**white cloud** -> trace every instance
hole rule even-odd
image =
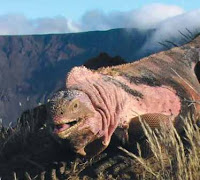
[[[0,34],[3,35],[10,34],[8,35],[19,34],[35,34],[58,33],[62,33],[75,32],[97,30],[105,30],[115,28],[133,28],[131,27],[140,28],[154,28],[159,23],[169,18],[182,14],[184,10],[176,6],[165,5],[161,4],[152,4],[139,9],[134,10],[126,12],[113,11],[113,12],[107,14],[102,11],[98,10],[89,11],[84,14],[80,22],[75,22],[62,16],[51,18],[27,19],[24,15],[20,14],[11,14],[0,16]]]
[[[38,33],[45,33],[54,32],[58,33],[73,32],[78,32],[81,30],[78,27],[78,25],[71,21],[66,19],[66,18],[61,16],[59,17],[51,18],[47,18],[37,19],[33,21],[32,21],[34,25],[33,32]]]
[[[52,18],[45,18],[31,19],[27,19],[24,15],[20,14],[10,14],[6,15],[0,16],[0,34],[3,35],[10,35],[29,34],[37,34],[56,33],[76,32],[79,32],[80,30],[78,25],[62,16],[60,16]]]
[[[182,14],[178,16],[173,17],[162,21],[155,26],[156,30],[153,36],[147,41],[142,50],[144,52],[145,49],[153,49],[155,50],[160,48],[160,46],[159,42],[165,42],[166,40],[170,40],[178,44],[179,42],[181,38],[183,42],[185,41],[186,43],[187,38],[183,38],[185,37],[179,32],[181,32],[184,34],[190,34],[188,31],[188,30],[194,34],[200,31],[200,23],[199,19],[200,15],[200,9]]]
[[[82,28],[85,30],[99,30],[124,27],[125,28],[153,28],[157,25],[156,24],[168,18],[182,14],[184,10],[176,6],[172,6],[160,4],[152,4],[139,9],[138,9],[126,12],[112,12],[108,14],[103,13],[102,11],[94,10],[86,13],[82,18]]]
[[[160,4],[152,4],[142,8],[124,12],[115,11],[108,13],[98,10],[89,11],[84,14],[79,22],[75,22],[62,16],[55,17],[51,18],[47,18],[29,19],[21,14],[9,14],[0,16],[0,35],[38,34],[57,33],[63,33],[76,32],[96,30],[105,30],[115,28],[135,28],[144,29],[155,28],[156,30],[153,36],[149,39],[145,45],[142,50],[148,49],[152,48],[153,49],[159,48],[160,44],[157,43],[165,40],[180,36],[179,30],[185,33],[186,27],[193,32],[197,29],[200,29],[200,23],[199,19],[200,15],[200,9],[195,11],[188,12],[184,12],[184,10],[177,6],[166,5]]]
[[[0,16],[0,34],[4,35],[9,34],[18,34],[19,32],[24,33],[24,31],[29,31],[29,27],[30,27],[28,22],[26,18],[24,16],[15,14],[16,15],[12,14],[12,15],[10,14],[6,15]]]

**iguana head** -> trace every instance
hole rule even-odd
[[[51,120],[53,123],[53,134],[59,138],[68,140],[75,151],[76,152],[82,155],[86,155],[85,148],[88,144],[95,140],[100,126],[101,128],[101,120],[94,108],[89,98],[86,94],[81,91],[75,90],[68,90],[64,91],[60,91],[54,95],[54,96],[50,101],[50,110]]]

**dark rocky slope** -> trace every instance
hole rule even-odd
[[[154,34],[156,30],[118,29],[113,30],[105,31],[99,31],[79,33],[48,35],[11,36],[0,36],[0,116],[0,120],[2,119],[4,124],[8,124],[10,122],[16,122],[17,117],[25,110],[33,107],[40,103],[46,102],[52,93],[63,87],[65,83],[65,78],[67,73],[72,67],[84,64],[89,59],[96,57],[103,51],[113,57],[118,55],[127,61],[133,61],[159,50],[152,49],[150,50],[145,50],[142,48],[146,43]],[[85,64],[95,69],[101,66],[122,63],[121,58],[115,58],[115,60],[107,61],[106,57],[101,55],[102,60],[96,59],[89,61]],[[160,46],[160,50],[164,49],[164,46]]]
[[[6,125],[9,122],[15,122],[21,112],[36,105],[41,102],[45,102],[51,94],[51,93],[64,86],[66,73],[74,66],[81,65],[87,60],[98,55],[101,52],[105,52],[112,56],[120,56],[127,60],[134,60],[139,58],[137,52],[143,45],[151,34],[153,31],[144,31],[142,32],[134,29],[127,31],[123,29],[116,29],[116,30],[79,33],[50,35],[11,36],[0,36],[0,113],[0,117]]]

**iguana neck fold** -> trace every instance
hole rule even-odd
[[[126,93],[113,84],[111,83],[105,82],[103,76],[105,75],[100,75],[99,79],[97,80],[93,80],[95,79],[89,77],[84,79],[82,82],[78,81],[79,82],[72,84],[74,85],[69,88],[73,88],[81,91],[88,95],[92,103],[94,108],[101,116],[102,121],[100,131],[98,132],[98,136],[103,138],[103,144],[108,145],[110,141],[110,139],[114,131],[118,125],[120,120],[119,118],[120,114],[123,110],[124,104],[126,99]]]

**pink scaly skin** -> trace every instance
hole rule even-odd
[[[82,66],[73,68],[67,77],[66,86],[66,90],[56,93],[50,104],[51,118],[54,125],[54,135],[69,141],[74,151],[82,155],[86,155],[97,154],[104,150],[109,144],[113,133],[116,135],[120,130],[119,137],[120,141],[121,130],[125,130],[122,133],[122,141],[126,140],[132,142],[141,131],[140,123],[137,117],[141,117],[153,128],[159,127],[160,122],[164,122],[169,128],[173,124],[179,133],[183,130],[183,119],[193,116],[195,120],[200,118],[200,84],[200,65],[199,58],[200,36],[191,42],[181,47],[177,47],[167,51],[158,53],[142,59],[139,61],[122,65],[99,69],[96,71],[92,71]]]
[[[110,142],[113,133],[117,127],[127,127],[132,118],[146,114],[151,113],[164,114],[174,119],[179,114],[181,106],[180,99],[176,96],[176,92],[171,88],[163,86],[159,87],[152,87],[145,85],[133,85],[121,77],[116,77],[115,79],[119,80],[134,89],[143,94],[143,97],[131,96],[126,92],[110,82],[105,80],[108,76],[95,72],[93,72],[84,67],[77,67],[72,70],[68,76],[66,84],[67,88],[71,91],[77,91],[77,94],[73,96],[72,100],[68,100],[64,101],[66,105],[62,115],[58,116],[57,114],[53,114],[53,121],[57,126],[54,131],[56,135],[64,139],[71,139],[70,135],[73,134],[73,128],[78,132],[84,132],[87,128],[92,134],[89,139],[83,140],[78,140],[76,137],[76,142],[84,145],[80,147],[76,145],[72,142],[76,152],[82,155],[86,155],[85,148],[88,144],[97,139],[101,141],[102,146],[97,151],[95,148],[95,153],[98,154],[108,146]],[[66,108],[71,106],[70,102],[75,102],[73,101],[79,102],[79,109],[72,118],[70,114],[73,110]],[[72,122],[78,119],[82,119],[76,127],[66,123]],[[59,102],[58,105],[64,107],[63,103]],[[58,109],[60,108],[54,105],[54,109]],[[87,118],[82,115],[84,111]],[[62,97],[60,101],[63,101]],[[87,113],[92,115],[86,115]]]

